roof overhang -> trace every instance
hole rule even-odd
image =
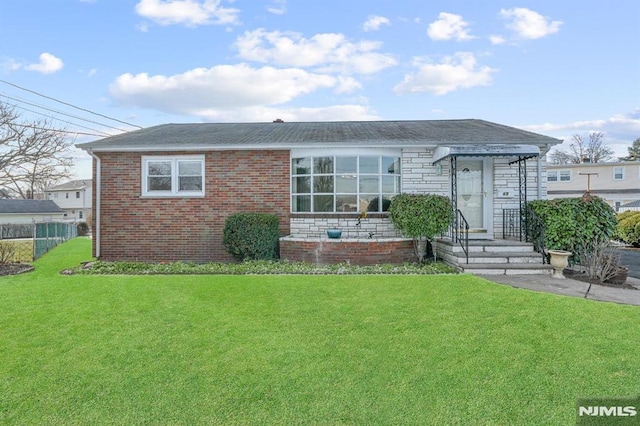
[[[435,149],[433,159],[433,165],[445,159],[453,157],[485,157],[489,156],[496,157],[534,157],[540,155],[540,147],[533,145],[492,144],[476,144],[472,145],[457,145],[439,146]]]

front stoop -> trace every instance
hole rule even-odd
[[[542,262],[542,255],[534,251],[532,244],[524,242],[507,240],[469,240],[469,257],[468,264],[462,247],[457,243],[453,244],[451,240],[447,238],[436,239],[434,246],[439,258],[450,264],[459,268],[463,272],[467,273],[491,275],[530,275],[534,274],[545,275],[551,274],[553,270],[551,266]]]

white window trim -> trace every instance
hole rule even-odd
[[[306,174],[302,175],[294,174],[291,168],[293,158],[315,157],[354,157],[369,156],[378,157],[379,162],[382,157],[393,157],[399,159],[400,173],[393,175],[400,178],[400,183],[398,189],[398,194],[402,193],[402,151],[398,149],[377,149],[364,152],[358,149],[334,149],[330,150],[322,149],[293,149],[290,153],[290,212],[293,214],[347,214],[362,213],[359,208],[356,212],[341,212],[335,210],[335,197],[344,193],[337,192],[334,185],[334,192],[325,194],[334,196],[334,211],[326,212],[314,211],[313,198],[316,194],[312,188],[310,193],[295,193],[292,191],[293,187],[293,179],[298,176],[315,176],[315,173]],[[295,211],[293,199],[295,195],[311,195],[311,211]],[[359,169],[359,160],[355,174],[357,177],[370,175],[380,177],[377,195],[383,196],[382,185],[384,175],[381,170],[379,173],[361,173]],[[357,186],[356,193],[349,193],[346,195],[354,195],[359,202],[361,193],[359,186]],[[335,171],[327,176],[337,176]],[[381,213],[379,212],[370,212],[373,213]]]
[[[204,197],[205,193],[205,155],[181,155],[179,156],[142,156],[141,166],[142,168],[142,186],[142,197],[171,197],[175,198],[198,197]],[[177,165],[178,161],[201,161],[202,185],[202,189],[197,191],[178,191],[178,182]],[[171,161],[171,191],[148,191],[148,163],[151,161]]]
[[[553,184],[560,183],[564,183],[571,182],[572,180],[572,174],[571,170],[548,170],[547,173],[547,182],[549,182]],[[570,179],[564,180],[561,179],[562,173],[568,173]],[[556,180],[551,180],[548,178],[552,175],[555,176]]]
[[[614,181],[621,181],[625,179],[625,167],[614,167],[613,170],[613,175],[612,177]],[[616,169],[620,169],[622,172],[622,177],[620,178],[616,178]]]

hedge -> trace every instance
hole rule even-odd
[[[235,258],[239,260],[270,260],[278,258],[278,248],[279,232],[278,234],[279,221],[276,215],[261,213],[236,213],[229,216],[225,221],[223,233],[223,242],[228,252]]]

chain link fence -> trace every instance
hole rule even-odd
[[[49,222],[44,223],[20,224],[0,224],[0,262],[30,262],[39,258],[51,249],[59,244],[77,236],[77,225],[73,223]]]

